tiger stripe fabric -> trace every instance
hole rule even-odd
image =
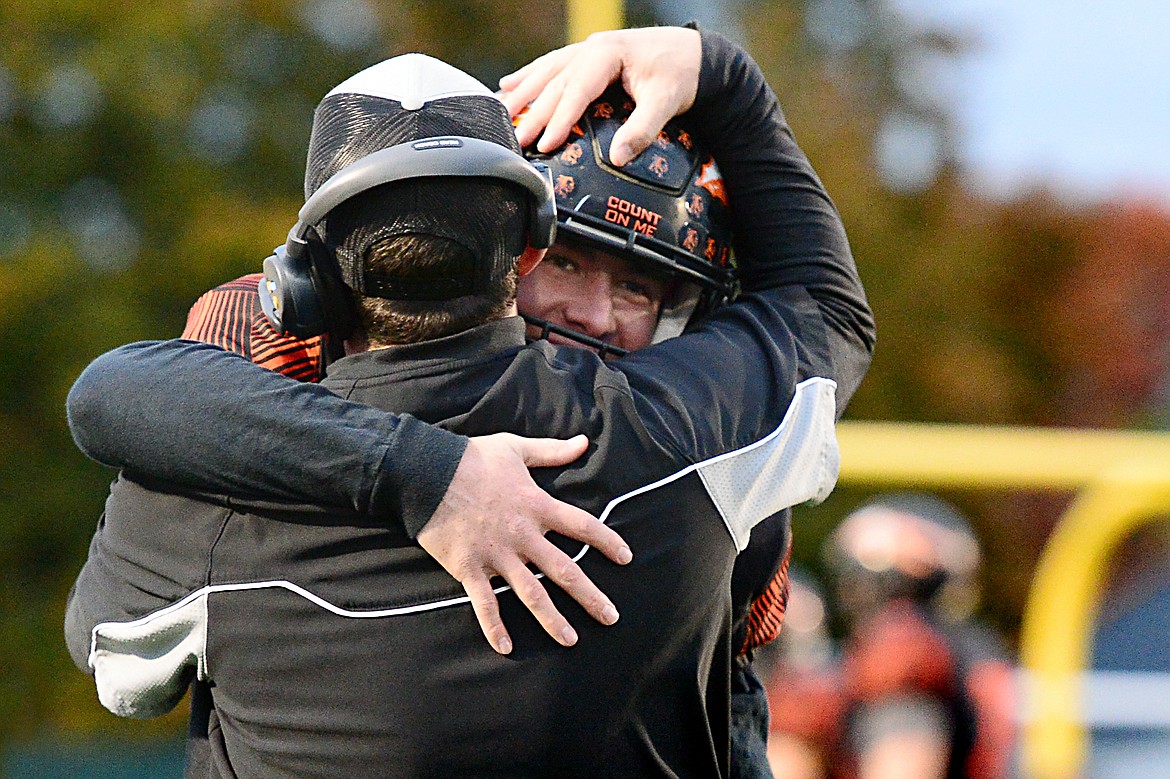
[[[790,589],[788,571],[791,558],[791,544],[777,572],[763,592],[754,599],[749,613],[746,619],[746,639],[738,654],[742,655],[772,642],[778,637],[784,622]]]
[[[268,369],[301,381],[317,382],[322,378],[323,336],[302,340],[278,333],[261,309],[258,286],[263,274],[249,274],[219,286],[202,295],[190,309],[182,338],[211,344],[239,354]]]

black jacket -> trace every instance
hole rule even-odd
[[[585,551],[580,564],[625,615],[615,627],[598,627],[558,593],[558,605],[582,628],[579,648],[564,649],[548,638],[510,592],[500,598],[517,647],[509,658],[488,649],[459,586],[402,532],[330,511],[294,512],[186,497],[123,478],[114,486],[100,530],[70,602],[66,628],[74,660],[94,669],[102,702],[122,715],[154,715],[174,705],[192,678],[208,683],[215,709],[210,748],[218,775],[327,776],[719,775],[726,772],[731,566],[755,522],[789,504],[824,496],[836,477],[833,382],[814,376],[792,393],[798,372],[790,340],[759,337],[786,332],[778,315],[794,313],[761,296],[757,304],[737,303],[705,332],[670,342],[730,349],[721,365],[755,370],[752,382],[732,390],[723,373],[697,371],[650,348],[616,370],[585,351],[523,344],[523,322],[513,317],[440,341],[355,355],[333,365],[325,384],[346,397],[474,434],[504,429],[524,435],[588,433],[592,450],[578,465],[541,472],[540,482],[558,496],[605,518],[636,550],[628,570]]]

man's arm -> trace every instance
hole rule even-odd
[[[533,482],[527,468],[567,464],[585,452],[586,440],[526,439],[507,434],[467,438],[425,424],[407,415],[393,415],[343,400],[318,385],[293,381],[211,345],[186,341],[132,343],[99,357],[80,376],[66,399],[69,424],[79,448],[98,461],[193,488],[242,496],[328,505],[386,519],[407,516],[431,517],[425,525],[403,528],[464,585],[489,643],[503,654],[512,648],[489,579],[497,574],[509,582],[553,637],[569,646],[577,636],[524,564],[535,564],[605,625],[618,619],[612,603],[544,534],[551,531],[591,544],[620,565],[631,560],[630,550],[616,533],[588,513],[552,498]],[[215,435],[214,430],[231,432],[226,438]]]
[[[718,34],[686,28],[657,27],[596,33],[583,42],[550,52],[500,81],[506,103],[514,114],[531,102],[516,130],[522,144],[536,142],[542,151],[560,146],[589,102],[618,75],[638,107],[612,141],[611,160],[630,160],[652,143],[663,123],[678,111],[715,156],[731,198],[735,245],[745,294],[787,289],[816,307],[805,332],[795,333],[801,359],[817,363],[804,366],[803,374],[829,377],[837,383],[836,413],[841,414],[868,367],[875,341],[874,325],[839,214],[791,132],[777,99],[758,66],[747,53]],[[671,67],[697,78],[689,90],[666,82]]]
[[[686,334],[632,354],[614,364],[626,377],[649,435],[673,447],[680,458],[700,464],[704,479],[741,549],[753,524],[768,513],[805,500],[824,497],[836,477],[836,450],[832,427],[868,368],[874,342],[874,324],[838,212],[790,131],[777,99],[751,56],[718,35],[679,28],[650,28],[600,33],[579,44],[552,53],[501,82],[519,106],[533,93],[557,95],[560,107],[534,101],[519,128],[523,140],[551,146],[562,141],[586,97],[563,84],[579,80],[581,65],[606,75],[605,58],[621,62],[627,90],[647,82],[658,64],[697,45],[702,53],[697,90],[674,104],[691,107],[683,118],[716,158],[734,219],[735,248],[744,294],[733,304],[717,310],[706,323]],[[638,130],[620,141],[645,143],[648,135]],[[550,122],[541,136],[539,122]]]
[[[829,377],[837,383],[836,404],[839,417],[868,369],[876,339],[874,322],[838,211],[793,135],[776,96],[750,54],[717,34],[702,30],[703,64],[695,102],[685,118],[706,141],[718,162],[732,198],[733,229],[744,297],[782,294],[795,300],[805,297],[816,311],[796,334],[799,345],[798,359],[804,364],[798,378],[813,375]]]
[[[408,415],[396,416],[344,401],[316,384],[298,382],[260,368],[235,353],[193,341],[130,343],[97,358],[82,373],[68,394],[66,410],[71,431],[80,449],[96,461],[187,487],[242,497],[325,505],[378,516],[406,513],[426,517],[437,508],[467,446],[467,438],[423,424]],[[268,412],[273,408],[283,409],[278,424]],[[420,528],[406,528],[412,537]]]

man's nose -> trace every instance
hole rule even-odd
[[[609,280],[604,274],[589,274],[578,287],[566,306],[566,316],[571,326],[588,335],[600,338],[611,333],[614,328],[614,312]]]

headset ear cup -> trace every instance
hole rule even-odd
[[[258,293],[262,309],[265,316],[277,332],[283,333],[283,322],[282,311],[284,307],[279,299],[278,273],[272,266],[277,260],[275,249],[274,253],[263,261],[263,274],[258,283]]]
[[[316,292],[315,300],[320,304],[323,326],[322,332],[328,332],[331,338],[338,343],[352,335],[359,322],[356,302],[353,291],[341,280],[340,270],[334,257],[326,256],[317,258],[312,264],[313,281]],[[319,251],[325,254],[325,249],[315,244],[310,244],[310,251]]]
[[[313,281],[313,273],[310,261],[301,251],[288,252],[287,245],[276,248],[275,253],[263,261],[264,275],[259,288],[262,308],[274,327],[280,332],[304,339],[326,332],[326,322],[323,309]]]

